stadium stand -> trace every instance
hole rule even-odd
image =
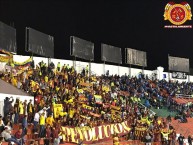
[[[171,122],[170,117],[166,118],[161,118],[151,111],[151,108],[160,108],[166,105],[170,111],[178,109],[179,113],[176,119],[180,122],[188,121],[192,114],[192,104],[183,104],[177,105],[175,95],[178,92],[186,94],[191,92],[192,83],[167,82],[163,80],[151,80],[142,74],[136,77],[122,76],[115,75],[113,76],[107,76],[105,75],[99,76],[91,75],[90,77],[84,68],[81,73],[77,73],[73,67],[68,65],[60,66],[55,67],[52,63],[48,66],[42,61],[34,68],[30,65],[24,70],[15,66],[1,74],[1,79],[4,81],[34,97],[34,104],[30,101],[22,101],[18,99],[14,100],[7,98],[4,101],[4,112],[1,121],[1,133],[5,140],[9,142],[13,140],[19,144],[48,144],[52,143],[57,144],[89,143],[98,144],[105,144],[105,139],[108,144],[140,144],[154,142],[154,144],[166,144],[176,142],[176,122],[175,127]],[[95,132],[95,136],[85,135],[91,131]],[[145,104],[141,104],[141,100],[145,100]],[[9,134],[8,138],[5,134]]]

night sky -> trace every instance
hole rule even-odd
[[[70,55],[70,36],[76,36],[91,41],[95,43],[95,62],[101,63],[100,50],[100,44],[103,43],[114,45],[114,46],[123,48],[122,53],[124,60],[124,51],[126,47],[146,51],[148,60],[147,63],[148,67],[146,69],[154,70],[158,66],[163,66],[167,71],[168,65],[168,54],[175,56],[190,58],[190,64],[193,68],[193,29],[165,29],[163,25],[171,25],[170,21],[165,21],[163,16],[165,5],[170,1],[162,0],[116,0],[118,1],[110,0],[88,0],[90,1],[79,0],[75,1],[71,0],[55,0],[51,1],[47,0],[24,0],[26,1],[16,0],[11,1],[7,0],[0,0],[0,21],[15,27],[17,31],[17,40],[18,54],[26,55],[25,48],[25,26],[30,27],[53,36],[55,40],[55,57],[62,59],[73,59]],[[185,22],[185,25],[193,25],[193,20]],[[193,0],[187,0],[191,7],[193,7]],[[176,0],[175,3],[180,3],[180,0]]]

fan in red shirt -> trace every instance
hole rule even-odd
[[[44,141],[45,145],[49,145],[51,138],[51,129],[49,124],[46,128],[46,139]]]
[[[59,129],[54,127],[52,128],[52,132],[54,143],[54,145],[59,145],[60,141],[59,136]]]
[[[43,98],[41,97],[43,96],[39,95],[35,97],[35,101],[38,105],[39,104],[41,99]]]
[[[24,140],[22,134],[22,128],[20,128],[15,134],[15,138],[23,144],[24,144]]]

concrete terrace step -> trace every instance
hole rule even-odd
[[[22,90],[18,89],[18,88],[13,86],[12,84],[8,83],[3,80],[0,79],[0,92],[6,94],[11,94],[18,95],[29,96],[29,94],[28,94]]]
[[[186,123],[179,123],[178,120],[176,120],[172,119],[171,125],[176,129],[176,132],[177,134],[181,134],[185,136],[186,139],[188,136],[188,135],[192,135],[193,133],[193,125],[192,127],[193,122],[193,118],[187,118],[188,122]]]

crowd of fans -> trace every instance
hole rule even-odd
[[[36,98],[33,106],[32,100],[22,102],[18,98],[12,106],[14,100],[11,98],[6,98],[4,102],[4,116],[0,116],[0,128],[1,134],[6,141],[12,141],[20,145],[24,143],[23,136],[25,136],[27,132],[27,127],[29,124],[33,124],[33,132],[38,135],[39,138],[43,138],[46,145],[52,140],[55,145],[58,145],[61,139],[61,126],[81,127],[86,126],[92,127],[101,125],[107,123],[119,123],[126,120],[129,120],[132,128],[131,132],[127,135],[127,139],[137,139],[149,143],[153,141],[156,142],[163,142],[163,144],[174,143],[176,138],[176,133],[171,124],[170,119],[159,118],[156,114],[152,114],[149,109],[152,107],[159,108],[166,106],[171,110],[174,110],[176,106],[172,99],[177,93],[188,94],[192,94],[193,84],[189,83],[167,82],[163,80],[151,80],[140,73],[138,77],[133,77],[125,75],[123,76],[113,75],[115,76],[103,75],[101,76],[89,75],[88,65],[80,74],[72,67],[68,65],[61,66],[60,62],[56,67],[52,62],[47,66],[42,60],[35,68],[33,65],[23,71],[17,71],[18,67],[12,67],[1,74],[1,79],[30,94]],[[10,130],[11,131],[13,124],[18,124],[21,123],[20,129],[15,136],[11,136]],[[139,127],[146,127],[147,129],[143,135],[144,136],[136,136],[135,129]],[[63,104],[62,110],[59,110],[55,115],[54,111],[54,104]],[[184,106],[179,112],[186,115],[189,110],[191,114],[191,107],[187,110]],[[138,103],[142,100],[146,100],[144,104],[147,108],[141,107]],[[184,136],[180,136],[179,140]],[[117,108],[114,110],[111,108]]]

